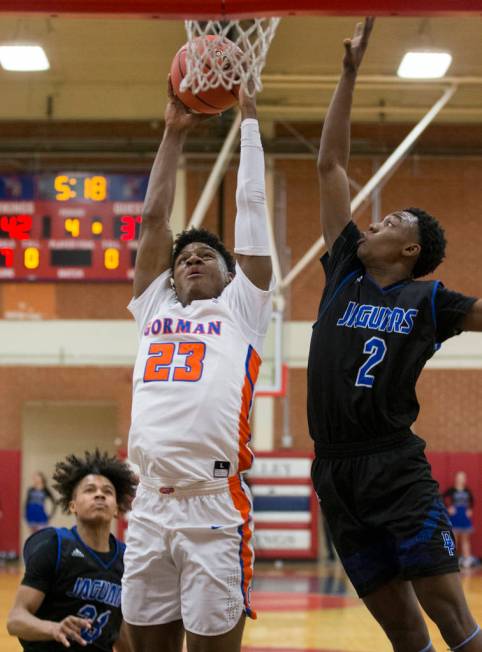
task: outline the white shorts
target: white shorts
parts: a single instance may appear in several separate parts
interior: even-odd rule
[[[237,475],[226,479],[200,483],[193,489],[175,489],[170,493],[162,493],[160,481],[142,478],[130,513],[126,539],[125,568],[122,583],[122,609],[125,622],[134,625],[157,625],[182,620],[186,630],[196,634],[210,636],[223,634],[234,628],[243,612],[255,619],[256,615],[250,608],[250,596],[254,557],[252,545],[252,508],[249,490]]]

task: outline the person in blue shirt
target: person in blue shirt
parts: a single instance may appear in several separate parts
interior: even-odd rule
[[[32,480],[32,486],[28,487],[25,508],[25,518],[32,534],[37,531],[47,527],[56,510],[56,501],[48,485],[45,475],[40,470],[34,473]],[[50,502],[50,512],[46,511],[46,501]]]
[[[456,544],[459,556],[460,565],[464,568],[468,568],[476,564],[477,560],[472,555],[470,538],[473,531],[473,523],[472,519],[474,502],[472,492],[467,486],[467,477],[465,472],[460,471],[455,474],[454,481],[454,485],[448,489],[443,495],[448,511],[452,527],[456,540]]]

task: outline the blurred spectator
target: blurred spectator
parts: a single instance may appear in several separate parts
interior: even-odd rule
[[[472,516],[473,512],[473,495],[466,484],[467,480],[465,471],[458,471],[454,477],[454,486],[449,488],[444,494],[444,498],[448,511],[456,541],[457,550],[459,554],[460,565],[464,568],[468,568],[476,564],[478,560],[471,555],[471,546],[470,537],[473,530]]]
[[[56,510],[56,501],[48,486],[45,475],[38,470],[33,476],[32,481],[32,486],[28,488],[25,507],[25,517],[28,525],[32,533],[47,527]],[[45,505],[48,499],[52,505],[49,513],[46,512]]]

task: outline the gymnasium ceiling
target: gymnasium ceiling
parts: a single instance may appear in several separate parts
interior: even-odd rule
[[[16,41],[41,43],[44,47],[51,63],[50,71],[33,73],[16,73],[0,70],[0,121],[82,120],[155,121],[161,119],[166,98],[165,81],[172,56],[185,40],[184,24],[179,20],[157,20],[118,18],[17,17],[9,15],[0,15],[0,43]],[[457,17],[378,18],[362,69],[354,107],[354,120],[414,123],[420,119],[450,83],[458,83],[458,90],[438,119],[443,122],[482,123],[482,16]],[[324,114],[340,68],[343,38],[351,35],[356,18],[331,17],[287,17],[282,20],[270,51],[263,77],[265,87],[257,102],[262,120],[319,121]],[[454,58],[446,80],[434,82],[403,82],[396,77],[398,65],[406,48],[429,47],[449,50]]]

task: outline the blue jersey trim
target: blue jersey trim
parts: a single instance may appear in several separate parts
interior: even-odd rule
[[[81,538],[77,531],[76,525],[74,526],[71,531],[74,536],[82,545],[87,551],[94,560],[106,570],[110,568],[117,559],[119,555],[120,549],[119,543],[116,537],[113,537],[115,544],[115,548],[113,556],[110,561],[106,563],[99,557],[97,553],[86,544]]]
[[[440,285],[440,281],[435,281],[432,291],[431,298],[431,311],[433,323],[434,324],[435,336],[436,336],[437,323],[435,305],[435,299],[438,288]],[[438,351],[441,347],[441,343],[435,341],[434,352]]]
[[[363,273],[363,270],[360,268],[350,273],[344,277],[336,288],[332,296],[324,307],[323,307],[318,316],[318,321],[326,311],[331,304],[342,289],[355,277]]]
[[[432,291],[431,298],[431,310],[434,327],[436,330],[437,326],[437,323],[435,307],[435,298],[437,290],[440,284],[440,281],[435,281],[434,284]]]
[[[254,395],[254,384],[253,380],[250,375],[249,366],[251,359],[253,351],[253,347],[249,344],[247,354],[245,361],[245,373],[251,388],[251,398],[248,410],[251,411],[252,403]]]
[[[58,543],[57,550],[56,568],[55,566],[56,573],[58,573],[60,569],[61,558],[62,540],[65,539],[73,539],[72,534],[70,530],[66,528],[55,528]]]

